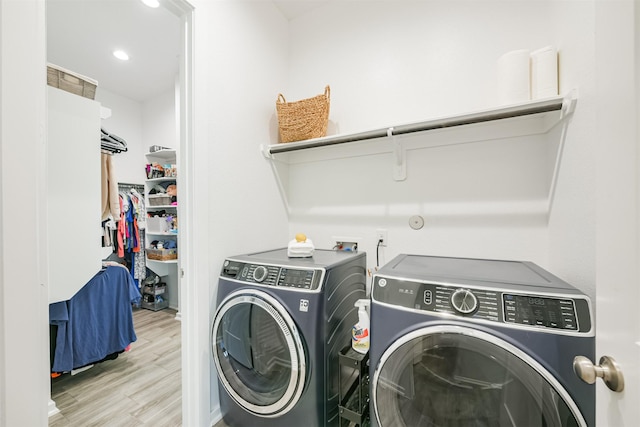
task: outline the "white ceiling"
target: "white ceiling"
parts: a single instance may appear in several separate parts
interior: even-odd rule
[[[144,5],[138,0],[47,0],[47,61],[53,64],[98,81],[98,92],[102,89],[142,102],[168,90],[173,86],[178,72],[180,49],[180,19],[163,7],[153,9]],[[324,4],[329,0],[280,0],[273,2],[289,21]],[[115,59],[111,53],[117,48],[129,52],[130,60],[125,62]]]
[[[162,7],[154,9],[147,7],[138,0],[47,0],[47,60],[51,63],[98,81],[98,92],[102,88],[137,101],[143,102],[173,87],[178,72],[180,48],[180,19]],[[122,62],[111,55],[114,49],[123,49],[129,53],[131,60]]]

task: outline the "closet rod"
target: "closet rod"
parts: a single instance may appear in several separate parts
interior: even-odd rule
[[[132,188],[144,190],[144,184],[126,183],[119,182],[118,185],[119,189],[128,189]]]

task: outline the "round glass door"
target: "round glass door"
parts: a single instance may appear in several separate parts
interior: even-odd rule
[[[232,293],[221,303],[215,315],[212,330],[212,352],[220,382],[232,398],[247,410],[263,416],[279,416],[289,411],[297,402],[304,387],[306,364],[303,345],[294,322],[284,308],[278,301],[261,291],[253,290]]]
[[[447,426],[502,426],[561,427],[586,426],[586,423],[568,394],[551,374],[532,358],[512,345],[489,334],[464,327],[452,326],[435,326],[414,331],[396,342],[384,353],[374,374],[372,388],[375,416],[380,427]]]

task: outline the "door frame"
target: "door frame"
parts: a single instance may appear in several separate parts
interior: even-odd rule
[[[194,37],[195,9],[188,0],[162,0],[162,5],[181,19],[181,54],[179,72],[178,120],[179,132],[178,166],[180,171],[180,183],[181,201],[178,207],[178,216],[180,220],[180,259],[178,275],[180,297],[181,326],[182,418],[183,425],[210,425],[212,417],[210,411],[210,368],[209,355],[202,356],[202,349],[208,349],[209,301],[209,288],[207,230],[207,205],[208,184],[206,170],[206,146],[196,147],[194,133],[195,114],[194,89]]]

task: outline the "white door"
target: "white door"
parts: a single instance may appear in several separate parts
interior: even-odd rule
[[[596,166],[596,302],[596,358],[607,355],[616,359],[624,373],[625,387],[622,393],[611,392],[600,379],[596,383],[596,408],[597,426],[636,426],[640,417],[640,311],[637,306],[640,295],[639,253],[638,244],[640,238],[638,202],[640,202],[638,176],[640,165],[638,158],[638,104],[640,100],[638,84],[638,67],[639,14],[637,2],[629,1],[606,0],[595,2],[596,80],[597,105]]]

